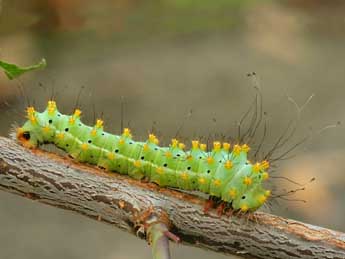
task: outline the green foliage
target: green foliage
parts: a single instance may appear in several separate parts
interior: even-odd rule
[[[32,71],[38,69],[45,68],[47,64],[45,59],[43,58],[40,62],[34,65],[29,66],[25,67],[20,67],[14,64],[8,63],[0,60],[0,66],[4,71],[7,77],[11,80],[16,78],[27,72]]]

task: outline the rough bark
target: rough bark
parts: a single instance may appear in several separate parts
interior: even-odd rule
[[[345,258],[345,234],[335,231],[264,213],[255,213],[255,220],[250,220],[234,216],[230,218],[224,217],[219,218],[214,212],[204,215],[202,208],[204,201],[194,196],[165,188],[160,188],[153,184],[144,183],[113,173],[108,173],[91,166],[78,164],[67,158],[36,150],[31,151],[22,147],[12,140],[0,136],[0,189],[27,197],[43,203],[73,211],[110,224],[132,233],[137,232],[138,220],[142,214],[153,208],[159,210],[165,211],[170,223],[170,230],[181,238],[183,244],[190,245],[228,254],[235,254],[250,258],[329,258],[336,259]]]

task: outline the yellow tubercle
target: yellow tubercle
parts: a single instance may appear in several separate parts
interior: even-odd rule
[[[214,180],[214,185],[218,187],[221,185],[221,180],[217,179]]]
[[[158,139],[154,134],[149,134],[149,138],[148,141],[157,145],[159,144],[159,140]]]
[[[200,149],[203,151],[205,151],[207,147],[207,145],[205,144],[200,144]]]
[[[165,157],[170,158],[172,157],[172,153],[170,151],[166,151],[168,152],[165,152]]]
[[[229,190],[229,195],[231,199],[235,199],[237,195],[237,193],[236,189],[232,188]]]
[[[265,202],[267,199],[268,198],[264,195],[260,195],[258,198],[259,203],[261,204],[265,203]]]
[[[240,154],[241,150],[241,146],[237,144],[235,146],[234,144],[233,151],[234,155],[238,156]]]
[[[150,150],[149,149],[149,148],[148,144],[144,144],[143,146],[143,150],[146,151]]]
[[[267,197],[269,197],[271,195],[271,191],[270,190],[266,190],[264,195]]]
[[[252,179],[251,178],[246,176],[245,178],[244,176],[243,184],[247,185],[248,186],[252,184]]]
[[[119,145],[123,145],[125,142],[125,140],[121,138],[119,141]]]
[[[227,160],[224,164],[224,167],[227,169],[231,169],[233,166],[233,164],[231,160]]]
[[[188,174],[186,172],[182,172],[184,173],[181,173],[181,179],[186,180],[188,179]]]
[[[74,117],[70,117],[69,120],[69,124],[72,125],[75,123],[75,118]]]
[[[81,146],[81,149],[84,151],[88,150],[88,144],[87,143],[83,143]]]
[[[202,178],[198,178],[200,179],[198,180],[200,184],[202,184],[206,183],[206,182],[205,178],[201,177]]]
[[[214,143],[213,141],[213,150],[215,151],[219,151],[221,148],[221,143],[219,141],[215,141]]]
[[[65,136],[63,132],[61,132],[57,134],[56,137],[61,140],[64,139],[64,135]]]
[[[199,147],[199,141],[195,140],[193,140],[192,143],[192,148],[194,149],[198,149]]]
[[[104,120],[98,119],[96,121],[95,128],[99,128],[98,129],[103,127],[104,122],[102,121]]]
[[[223,143],[223,148],[225,151],[229,151],[231,146],[231,144],[226,142]]]
[[[178,144],[178,140],[176,139],[172,139],[171,142],[171,146],[174,148],[176,148]]]
[[[258,173],[261,169],[261,164],[257,162],[257,163],[254,164],[252,170],[253,168],[253,172],[255,173]]]
[[[75,109],[73,116],[74,114],[74,116],[79,118],[81,114],[82,113],[80,109]]]
[[[241,148],[242,151],[246,153],[250,150],[250,148],[247,144],[243,144]]]
[[[157,173],[159,174],[163,174],[164,172],[163,168],[162,167],[158,167],[156,170]]]
[[[35,111],[34,107],[30,106],[29,107],[28,106],[26,110],[28,117],[33,116],[34,116],[35,112]]]
[[[267,169],[270,167],[270,163],[266,160],[263,160],[261,163],[261,165],[262,169],[266,170]]]
[[[140,166],[142,165],[140,160],[135,160],[137,161],[134,161],[133,165],[138,168],[142,167]]]
[[[189,161],[192,161],[193,160],[193,156],[191,155],[187,155],[186,159]]]
[[[48,100],[47,110],[48,108],[48,113],[49,115],[53,115],[55,113],[56,109],[56,102],[51,100],[49,102]]]
[[[108,159],[112,161],[115,159],[115,154],[111,152],[110,151],[107,155]]]
[[[50,131],[50,127],[48,126],[46,126],[42,128],[43,132],[48,133]]]
[[[184,143],[180,143],[179,142],[178,147],[183,150],[184,148],[185,150],[185,144]]]
[[[97,134],[97,133],[96,129],[92,129],[90,133],[91,136],[96,136]]]
[[[214,162],[214,158],[210,156],[209,157],[208,156],[206,160],[208,164],[212,164]]]
[[[240,208],[242,212],[247,212],[249,208],[247,204],[242,204]]]
[[[269,178],[269,174],[267,172],[263,172],[262,174],[262,178],[263,180],[267,180]]]
[[[128,128],[124,128],[123,131],[123,136],[128,137],[132,137],[131,132],[132,131]]]

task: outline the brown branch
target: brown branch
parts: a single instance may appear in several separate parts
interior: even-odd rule
[[[202,212],[203,200],[190,195],[134,180],[114,173],[107,173],[96,168],[75,163],[69,159],[37,150],[30,151],[18,145],[15,141],[0,137],[0,189],[27,197],[54,206],[70,210],[113,225],[130,232],[135,233],[138,229],[136,224],[140,215],[151,208],[161,209],[167,213],[171,226],[170,231],[181,238],[182,243],[229,254],[235,254],[250,258],[330,258],[335,259],[345,258],[345,234],[331,230],[264,213],[255,213],[255,220],[235,217],[230,218],[224,217],[220,218],[213,212],[207,215]]]

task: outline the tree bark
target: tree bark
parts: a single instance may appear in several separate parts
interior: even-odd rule
[[[345,258],[345,234],[339,232],[260,212],[255,213],[255,220],[249,220],[245,217],[232,216],[230,219],[225,216],[219,218],[213,210],[207,214],[203,213],[204,200],[192,195],[164,188],[160,188],[154,184],[141,182],[113,173],[106,172],[92,166],[77,163],[68,158],[38,150],[28,150],[19,145],[14,141],[0,136],[0,189],[36,200],[43,203],[77,212],[92,218],[115,226],[132,233],[137,232],[141,215],[151,209],[164,211],[168,217],[170,231],[179,237],[183,244],[190,245],[228,254],[235,254],[247,258],[328,258],[336,259]]]

